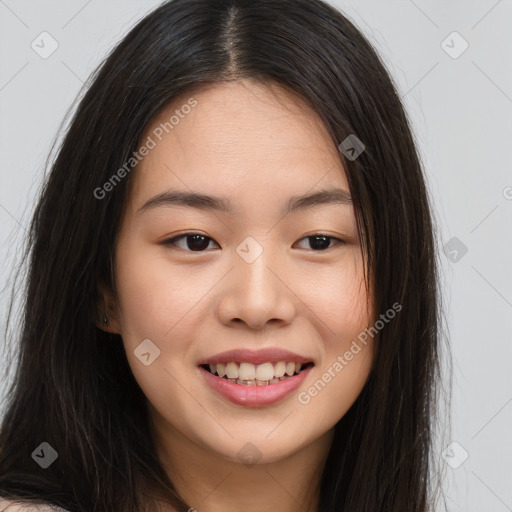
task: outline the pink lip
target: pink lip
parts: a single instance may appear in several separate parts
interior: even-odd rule
[[[212,389],[228,400],[235,404],[250,407],[262,407],[276,403],[287,397],[303,383],[313,366],[310,366],[298,374],[277,383],[271,384],[264,386],[249,386],[242,384],[233,383],[226,379],[214,375],[202,367],[199,367],[200,375]],[[233,358],[228,360],[233,361]]]
[[[290,362],[302,363],[304,364],[313,361],[299,355],[283,349],[269,347],[271,348],[267,348],[254,351],[246,349],[236,349],[227,351],[205,358],[198,362],[198,365],[209,364],[213,364],[233,362],[246,362],[254,364],[260,364],[268,362],[277,362],[281,361]]]

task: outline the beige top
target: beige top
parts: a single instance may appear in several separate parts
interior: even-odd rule
[[[8,500],[4,498],[0,498],[0,512],[64,512],[68,512],[63,509],[59,507],[52,505],[36,505],[29,503],[21,501],[16,501]]]

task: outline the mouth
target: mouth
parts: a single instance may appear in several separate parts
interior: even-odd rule
[[[284,360],[275,362],[265,362],[258,364],[253,364],[248,362],[228,361],[221,363],[209,363],[198,365],[202,368],[207,371],[212,375],[235,384],[246,386],[270,386],[292,378],[306,371],[314,366],[313,362],[308,362],[302,363]]]

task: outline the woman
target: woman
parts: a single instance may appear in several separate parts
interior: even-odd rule
[[[439,368],[439,303],[433,223],[424,178],[408,121],[391,79],[373,48],[348,19],[321,0],[174,0],[165,3],[136,25],[94,74],[70,124],[36,208],[28,240],[29,267],[18,365],[0,432],[0,494],[10,503],[47,503],[69,511],[170,511],[265,510],[426,512],[434,507],[439,473],[431,461]]]

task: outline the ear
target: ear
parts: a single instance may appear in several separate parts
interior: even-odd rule
[[[95,323],[98,328],[106,332],[111,333],[120,334],[120,324],[118,307],[113,293],[108,286],[101,282],[98,285],[97,309]]]

